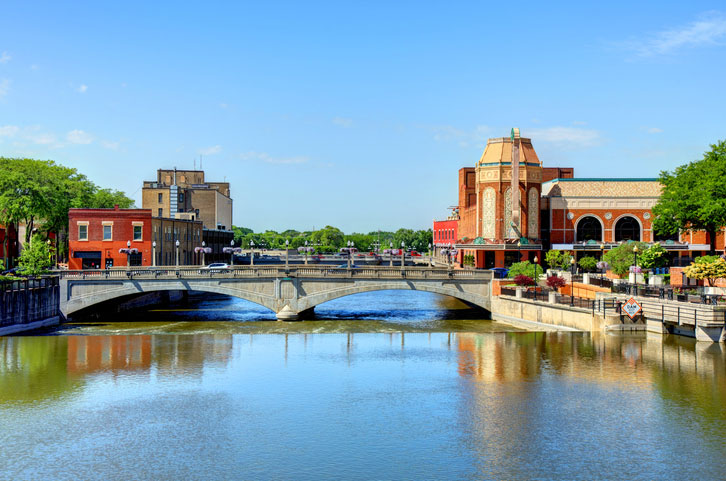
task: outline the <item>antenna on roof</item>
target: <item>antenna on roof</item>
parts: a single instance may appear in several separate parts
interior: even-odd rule
[[[200,170],[203,170],[202,165],[202,156],[200,153]]]

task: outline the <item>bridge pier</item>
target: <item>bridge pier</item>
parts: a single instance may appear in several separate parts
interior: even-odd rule
[[[299,321],[310,318],[314,316],[314,307],[298,312],[289,307],[289,305],[287,305],[280,310],[280,311],[276,313],[277,321]]]

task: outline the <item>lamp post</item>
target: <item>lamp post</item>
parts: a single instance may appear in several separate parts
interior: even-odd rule
[[[155,267],[156,267],[156,241],[153,241],[152,244],[152,266]]]
[[[534,298],[536,301],[537,297],[537,283],[538,279],[537,274],[537,268],[539,259],[536,255],[533,260],[534,262]]]
[[[287,238],[285,241],[286,256],[285,261],[285,267],[287,271],[289,268],[289,248],[288,250],[289,245],[289,241]]]
[[[127,270],[130,266],[130,251],[131,243],[128,239],[126,244],[127,246]]]
[[[254,245],[255,245],[253,240],[250,240],[250,266],[253,267],[254,265]]]
[[[180,243],[178,239],[177,239],[175,243],[176,249],[176,264],[177,270],[179,267],[179,249]]]
[[[392,242],[389,242],[389,267],[393,267],[393,252],[392,248],[393,246]]]
[[[347,256],[347,266],[349,270],[351,267],[351,242],[350,240],[346,242],[346,247],[347,245],[346,251],[348,255]]]
[[[52,261],[52,243],[50,239],[47,240],[47,241],[49,256],[49,263],[52,267],[53,262]]]
[[[405,250],[405,244],[402,240],[401,245],[401,269],[404,269],[405,257],[404,248]]]
[[[202,266],[204,266],[206,265],[205,260],[205,251],[206,245],[205,241],[202,241]]]
[[[518,261],[516,262],[521,262],[521,241],[519,241],[517,242],[518,252]]]
[[[575,265],[575,261],[574,257],[571,257],[570,261],[571,267],[571,302],[570,304],[572,308],[574,305],[574,283]]]
[[[305,244],[305,248],[304,253],[305,255],[304,262],[306,266],[308,263],[308,242],[306,239]]]
[[[231,260],[230,265],[233,266],[234,264],[234,239],[232,239],[230,243],[230,247],[232,248],[230,253],[231,255]]]
[[[605,247],[604,243],[602,243],[600,244],[601,256],[601,270],[600,268],[601,274],[601,281],[604,277],[604,264],[602,264],[604,261],[604,251]]]
[[[638,248],[636,244],[633,248],[634,258],[634,267],[633,271],[634,281],[635,295],[637,295],[637,283],[638,279],[637,276],[638,274],[636,269],[637,267],[637,262]]]
[[[428,266],[431,267],[432,265],[432,250],[431,252],[432,246],[430,242],[428,245],[428,258],[429,256],[428,262]]]

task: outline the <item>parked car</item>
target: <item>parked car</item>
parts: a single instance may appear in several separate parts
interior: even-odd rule
[[[415,257],[421,257],[421,254],[418,252],[414,250],[410,251],[410,256]]]
[[[203,269],[210,270],[221,270],[228,269],[230,268],[229,264],[225,263],[213,263],[203,267]]]

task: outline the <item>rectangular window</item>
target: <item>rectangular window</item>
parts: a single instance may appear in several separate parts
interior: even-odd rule
[[[183,193],[179,193],[178,196],[178,201],[179,203],[183,203],[184,201],[184,195]]]
[[[84,225],[80,224],[78,226],[78,239],[81,240],[87,241],[88,239],[88,225]]]
[[[103,239],[104,241],[108,241],[112,240],[112,225],[103,225]]]
[[[158,203],[162,203],[163,201],[163,195],[162,193],[158,193]]]
[[[158,208],[158,215],[159,217],[163,217],[163,208]]]
[[[141,241],[142,239],[142,227],[144,226],[138,225],[134,225],[133,228],[133,240],[136,241]]]

